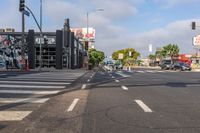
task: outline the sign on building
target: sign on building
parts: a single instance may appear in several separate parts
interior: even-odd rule
[[[72,28],[71,31],[74,32],[75,36],[81,41],[83,41],[87,39],[89,39],[90,42],[93,42],[95,38],[95,29],[93,28],[87,28],[89,29],[85,28]],[[88,31],[88,35],[87,33]]]
[[[193,45],[195,46],[199,46],[200,44],[200,35],[199,35],[193,38]]]

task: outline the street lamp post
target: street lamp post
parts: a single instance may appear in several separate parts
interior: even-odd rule
[[[89,35],[88,37],[89,31],[89,14],[93,12],[97,12],[104,11],[104,9],[96,9],[96,10],[89,12],[87,12],[87,36],[86,37],[88,42],[89,40]]]
[[[86,40],[88,43],[88,47],[89,45],[89,41],[90,43],[89,36],[89,14],[93,12],[97,12],[104,11],[104,9],[96,9],[96,10],[89,12],[87,12],[87,28],[86,39],[88,40]],[[89,51],[87,51],[88,61],[89,64]],[[89,69],[89,65],[88,63],[88,67]],[[88,50],[89,50],[89,49],[88,48]]]

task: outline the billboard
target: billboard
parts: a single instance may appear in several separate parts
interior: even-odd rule
[[[193,45],[195,46],[199,46],[200,44],[200,35],[199,35],[193,38]]]
[[[91,40],[91,41],[95,39],[95,29],[93,28],[88,28],[88,35],[87,32],[87,28],[72,28],[71,31],[74,32],[75,36],[79,39],[82,40],[86,40],[87,39]]]

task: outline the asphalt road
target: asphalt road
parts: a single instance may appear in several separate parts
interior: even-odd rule
[[[55,96],[30,114],[29,116],[19,122],[5,128],[3,128],[2,132],[39,133],[37,132],[46,133],[123,133],[200,133],[200,73],[190,72],[180,72],[156,70],[140,69],[136,69],[131,72],[121,71],[117,71],[109,72],[102,69],[96,72],[89,72],[84,78],[84,82],[81,82],[82,85],[79,90],[74,91]]]

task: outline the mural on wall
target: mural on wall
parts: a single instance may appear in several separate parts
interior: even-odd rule
[[[0,68],[16,68],[21,69],[22,65],[21,48],[21,37],[19,36],[4,35],[0,35]]]

